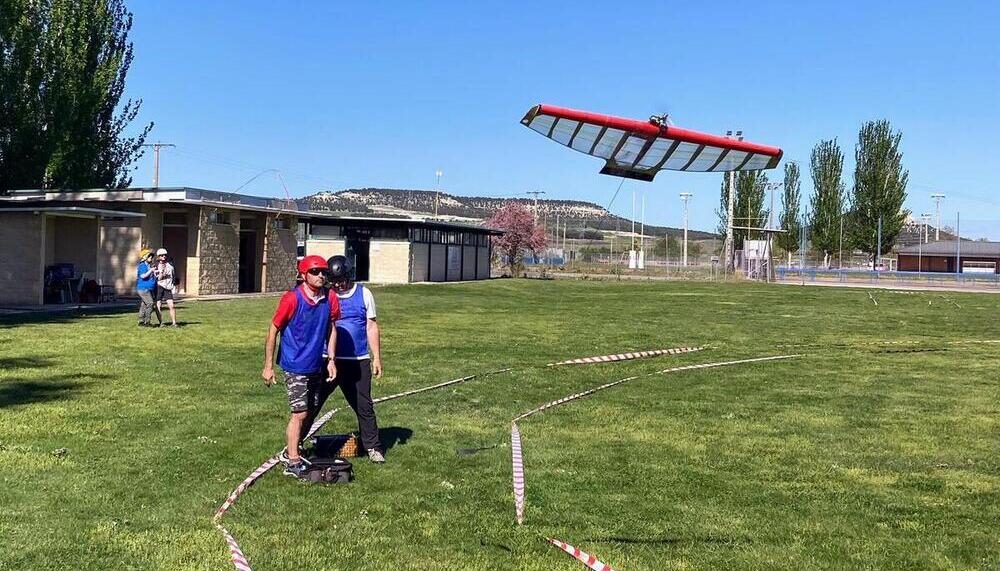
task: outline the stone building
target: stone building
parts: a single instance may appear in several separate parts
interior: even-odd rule
[[[25,305],[79,301],[86,284],[99,286],[100,297],[131,295],[135,291],[137,254],[142,247],[167,248],[179,278],[179,293],[189,296],[283,291],[294,285],[297,258],[309,252],[322,255],[345,254],[355,260],[359,281],[394,283],[489,278],[490,229],[423,220],[370,219],[310,211],[305,203],[189,188],[129,189],[117,190],[48,191],[40,190],[17,191],[0,198],[0,304]]]

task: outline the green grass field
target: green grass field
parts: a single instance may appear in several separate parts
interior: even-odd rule
[[[380,405],[378,419],[390,446],[384,467],[356,460],[356,482],[336,487],[302,484],[272,471],[247,492],[224,519],[257,570],[479,569],[576,570],[584,566],[544,542],[547,535],[569,542],[622,571],[684,569],[1000,569],[1000,344],[947,343],[951,341],[1000,339],[1000,295],[875,293],[877,308],[864,290],[735,284],[569,282],[502,280],[485,283],[377,288],[386,372],[375,397],[499,367],[518,367],[515,372]],[[277,299],[187,303],[178,313],[187,326],[176,330],[138,330],[132,313],[0,322],[0,569],[231,569],[226,546],[210,517],[232,488],[281,446],[287,410],[283,386],[266,389],[259,378],[265,329]],[[526,525],[514,525],[509,434],[511,417],[548,401],[619,378],[673,366],[799,352],[795,360],[646,376],[522,421],[528,490]],[[703,352],[615,364],[533,369],[551,360],[704,343],[712,346]],[[334,418],[323,432],[356,430],[350,411]],[[885,339],[908,344],[882,346],[862,344]],[[485,447],[485,451],[459,456],[457,449]],[[344,404],[338,391],[327,406]]]

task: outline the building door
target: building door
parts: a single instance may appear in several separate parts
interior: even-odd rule
[[[369,236],[348,232],[346,243],[346,256],[351,263],[354,270],[354,280],[363,282],[368,281],[369,277],[370,263],[370,241]]]
[[[238,293],[248,293],[258,291],[256,283],[256,258],[257,234],[255,230],[241,230],[239,234],[240,241],[239,246],[238,277]]]
[[[188,254],[188,236],[187,215],[183,212],[164,212],[162,234],[163,246],[168,252],[168,258],[174,267],[175,275],[180,282],[176,289],[176,293],[186,293],[186,266]]]

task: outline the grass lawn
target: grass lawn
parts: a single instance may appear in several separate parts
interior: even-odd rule
[[[946,344],[950,341],[1000,339],[1000,295],[875,293],[877,308],[863,289],[681,283],[615,283],[503,280],[484,283],[376,288],[387,373],[375,390],[376,397],[502,366],[519,367],[516,372],[382,404],[378,417],[389,448],[385,466],[355,461],[356,482],[345,486],[306,485],[271,472],[248,491],[224,519],[256,569],[327,570],[477,569],[576,570],[584,567],[542,540],[547,535],[569,542],[622,571],[678,569],[1000,569],[1000,344]],[[210,516],[236,484],[281,446],[288,411],[283,386],[266,389],[259,378],[265,329],[277,299],[187,303],[178,313],[187,326],[176,330],[139,330],[132,314],[0,321],[0,569],[232,569],[225,545]],[[526,525],[514,525],[509,440],[510,418],[545,402],[619,378],[673,366],[799,352],[800,359],[643,377],[522,421],[527,487]],[[529,367],[571,357],[711,343],[703,352],[622,363],[544,369]],[[357,429],[350,411],[334,418],[323,432]],[[912,345],[864,345],[879,340],[908,341],[927,352],[902,352]],[[475,455],[458,455],[457,449],[486,447]],[[344,404],[338,391],[329,403]]]

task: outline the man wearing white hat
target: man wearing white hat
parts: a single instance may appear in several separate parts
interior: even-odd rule
[[[173,327],[177,327],[176,315],[173,296],[175,287],[174,267],[167,259],[167,250],[163,248],[159,248],[156,253],[156,261],[154,267],[154,272],[157,282],[156,292],[155,297],[158,315],[160,316],[160,327],[164,326],[161,310],[161,303],[165,300],[167,304]]]

